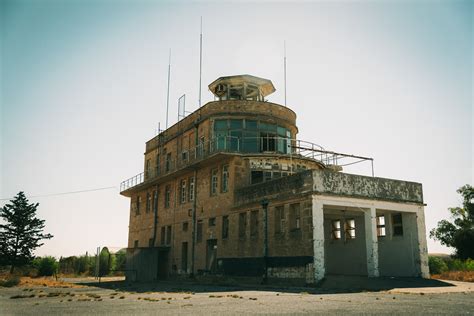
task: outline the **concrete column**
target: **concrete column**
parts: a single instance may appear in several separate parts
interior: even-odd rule
[[[324,219],[323,206],[322,202],[318,201],[317,196],[313,194],[312,199],[312,215],[313,237],[313,252],[314,274],[315,282],[318,282],[324,279],[325,275],[325,264],[324,241]]]
[[[421,277],[426,278],[430,278],[428,260],[427,242],[426,237],[425,217],[424,214],[424,207],[420,206],[416,214],[416,221],[418,237],[419,250],[420,264]]]
[[[365,228],[366,247],[367,261],[367,267],[368,277],[379,277],[378,256],[378,243],[377,238],[376,215],[376,211],[375,207],[371,207],[370,209],[364,212]]]

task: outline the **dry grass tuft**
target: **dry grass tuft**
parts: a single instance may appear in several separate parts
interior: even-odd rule
[[[437,274],[430,276],[434,279],[440,279],[457,281],[468,282],[474,282],[474,271],[448,271],[440,274]]]

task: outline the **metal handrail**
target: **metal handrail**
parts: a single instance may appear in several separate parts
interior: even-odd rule
[[[226,136],[218,136],[201,142],[193,148],[184,150],[174,157],[167,156],[165,159],[160,159],[159,164],[122,182],[120,186],[120,191],[122,192],[147,181],[168,174],[202,160],[213,154],[220,152],[226,152],[255,153],[255,150],[246,151],[252,146],[257,146],[257,152],[264,153],[276,153],[286,155],[290,157],[299,157],[311,159],[327,165],[346,166],[368,160],[372,161],[372,176],[373,174],[373,158],[352,155],[328,151],[321,146],[317,144],[301,140],[275,136],[273,137],[248,137]],[[355,160],[347,162],[341,159],[348,158]]]

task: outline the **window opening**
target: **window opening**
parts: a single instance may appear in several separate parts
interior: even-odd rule
[[[222,192],[226,192],[228,191],[229,173],[229,167],[228,165],[224,165],[222,169],[222,180],[221,182],[222,186],[221,190]]]
[[[333,220],[332,223],[332,238],[336,240],[342,239],[341,238],[341,221],[339,220]]]
[[[222,219],[222,239],[226,239],[228,238],[229,230],[229,220],[228,216],[223,216]]]
[[[393,214],[392,219],[393,236],[403,236],[403,231],[402,214],[400,213],[396,213],[398,214]]]
[[[355,239],[356,235],[355,220],[353,219],[347,219],[345,222],[345,234],[346,240],[349,239]]]
[[[376,217],[377,232],[377,236],[380,237],[385,237],[386,235],[386,234],[385,215],[380,215]]]
[[[246,229],[247,221],[247,213],[245,212],[239,214],[239,237],[240,239],[244,239],[246,237],[246,233],[247,227]]]

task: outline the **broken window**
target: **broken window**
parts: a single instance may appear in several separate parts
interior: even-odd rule
[[[384,215],[380,215],[376,217],[377,232],[377,236],[379,237],[383,237],[386,236],[385,216]]]
[[[285,215],[284,212],[284,206],[282,205],[280,206],[275,207],[274,218],[275,233],[282,233],[283,231]]]
[[[217,194],[218,182],[218,170],[216,169],[212,169],[211,172],[211,191],[210,189],[211,195],[215,195]]]
[[[165,203],[165,208],[169,208],[170,206],[171,190],[171,186],[169,185],[168,184],[165,188],[165,198],[164,205]]]
[[[229,167],[228,165],[224,165],[222,169],[221,191],[223,192],[227,192],[228,191],[229,175]]]
[[[254,238],[258,237],[258,230],[259,222],[258,220],[259,210],[252,210],[250,216],[250,236]]]
[[[298,230],[301,228],[300,225],[300,204],[298,203],[296,204],[291,204],[290,207],[290,230]]]
[[[229,220],[228,216],[223,216],[222,219],[222,239],[226,239],[228,238],[229,230]]]
[[[345,236],[346,240],[349,239],[355,239],[356,235],[355,224],[355,220],[353,219],[347,219],[345,222]]]
[[[180,188],[181,204],[187,203],[185,202],[187,201],[186,199],[187,195],[186,180],[182,179],[180,184]]]
[[[210,218],[209,218],[208,222],[208,226],[211,227],[217,226],[216,225],[216,218],[214,217]]]
[[[397,213],[392,215],[392,226],[393,236],[403,236],[403,230],[402,215],[401,213]]]
[[[202,220],[199,220],[197,223],[197,231],[196,242],[200,242],[202,241],[203,233],[203,224]]]
[[[162,226],[164,227],[161,227],[161,237],[160,241],[161,245],[165,245],[166,241],[165,242],[166,232],[166,227]]]
[[[239,214],[239,238],[243,239],[246,237],[247,223],[247,213],[245,212]]]
[[[190,177],[189,180],[189,191],[188,198],[189,196],[189,201],[193,201],[194,199],[195,183],[194,177]]]
[[[171,226],[167,226],[166,229],[166,244],[169,245],[171,244],[172,228]]]
[[[332,238],[336,240],[342,239],[341,238],[341,221],[339,220],[333,220],[332,223]]]

